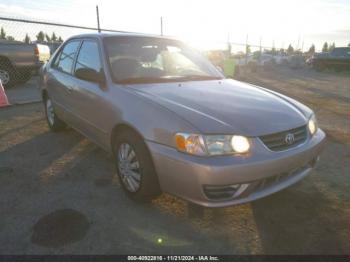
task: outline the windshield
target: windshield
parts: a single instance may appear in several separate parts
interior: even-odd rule
[[[105,39],[105,44],[109,63],[114,80],[119,83],[145,83],[162,82],[183,81],[200,80],[223,79],[222,74],[209,62],[196,51],[178,41],[174,40],[151,37],[127,36],[119,36],[117,37],[109,37]]]

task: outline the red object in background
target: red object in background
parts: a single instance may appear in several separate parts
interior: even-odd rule
[[[0,81],[0,107],[10,106],[8,105],[10,105],[3,86],[1,80]]]

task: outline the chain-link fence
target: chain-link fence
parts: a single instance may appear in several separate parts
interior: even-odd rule
[[[41,66],[45,63],[64,40],[74,35],[87,33],[98,32],[98,28],[75,25],[57,23],[31,20],[11,17],[0,17],[0,78],[4,86],[7,88],[27,82],[31,77],[37,73]],[[100,29],[101,32],[126,32],[116,30],[106,29]]]
[[[7,88],[24,83],[37,73],[43,63],[45,63],[64,40],[74,35],[86,33],[97,32],[99,28],[68,24],[64,24],[52,22],[25,19],[18,17],[12,17],[0,16],[0,78],[5,87]],[[250,44],[246,40],[246,43],[227,42],[223,42],[217,43],[218,49],[202,51],[214,64],[220,67],[225,71],[230,68],[225,74],[228,76],[234,76],[234,67],[247,68],[247,66],[254,71],[260,66],[271,66],[271,64],[285,64],[288,60],[288,53],[280,48]],[[100,28],[100,32],[126,32],[117,30]],[[295,63],[303,62],[305,58],[302,58]]]

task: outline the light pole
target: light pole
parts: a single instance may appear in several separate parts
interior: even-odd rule
[[[101,33],[100,25],[99,14],[99,9],[97,4],[96,6],[96,11],[97,19],[97,23],[98,33]]]

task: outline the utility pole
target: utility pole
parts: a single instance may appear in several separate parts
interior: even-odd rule
[[[304,44],[304,40],[303,38],[302,43],[301,52],[303,53]]]
[[[262,38],[260,35],[259,44],[259,64],[261,62],[262,52]]]
[[[230,38],[230,34],[228,31],[227,42],[228,55],[230,58],[231,54],[231,50],[232,46],[231,48]]]
[[[245,54],[246,52],[245,57],[245,65],[247,65],[248,61],[248,33],[246,36],[246,50]]]
[[[299,48],[300,38],[300,34],[299,33],[297,45],[297,51]]]
[[[97,4],[96,6],[96,11],[97,19],[97,23],[98,33],[101,33],[100,25],[99,14],[99,9]]]
[[[161,36],[163,36],[163,17],[160,17],[160,24]]]

